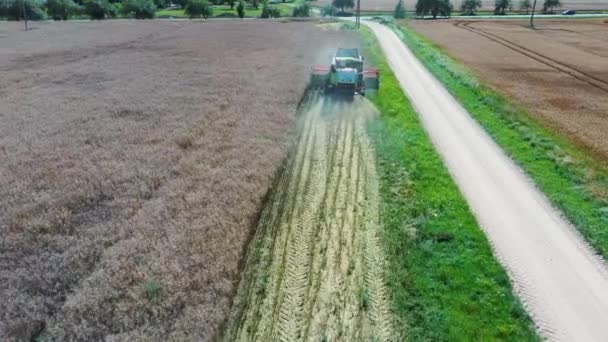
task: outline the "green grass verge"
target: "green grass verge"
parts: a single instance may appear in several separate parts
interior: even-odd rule
[[[387,282],[393,301],[393,310],[404,322],[400,325],[401,333],[412,341],[475,341],[504,340],[523,341],[538,340],[530,319],[513,293],[506,273],[494,257],[488,242],[425,132],[417,116],[392,73],[372,33],[366,29],[362,29],[363,50],[371,64],[379,68],[381,76],[381,89],[371,99],[381,112],[381,117],[370,124],[369,131],[375,145],[381,189],[381,219],[388,265]]]
[[[578,229],[587,240],[604,258],[608,258],[608,165],[602,161],[593,158],[570,142],[532,118],[527,111],[511,102],[495,91],[484,85],[467,70],[456,62],[435,45],[402,24],[401,26],[391,25],[406,44],[422,62],[447,88],[452,94],[485,129],[513,160],[523,168],[550,200]]]

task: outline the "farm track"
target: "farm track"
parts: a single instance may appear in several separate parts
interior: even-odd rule
[[[507,271],[514,289],[532,318],[541,337],[554,341],[605,341],[608,333],[605,317],[608,317],[608,267],[577,231],[535,186],[525,173],[515,164],[449,92],[423,65],[391,29],[379,23],[364,21],[376,36],[397,79],[419,115],[421,121],[491,244],[495,255]]]
[[[496,35],[470,25],[476,22],[461,21],[454,23],[455,26],[466,30],[489,39],[512,50],[528,57],[554,69],[586,83],[598,89],[608,92],[608,82],[594,76],[577,68],[560,62],[547,56],[534,51]]]
[[[365,130],[365,123],[375,114],[375,108],[364,98],[355,98],[353,102],[337,101],[314,97],[301,117],[300,134],[296,148],[277,183],[270,201],[265,208],[249,252],[247,263],[224,337],[228,341],[389,341],[396,340],[387,293],[383,282],[384,258],[379,239],[378,183],[373,152]]]

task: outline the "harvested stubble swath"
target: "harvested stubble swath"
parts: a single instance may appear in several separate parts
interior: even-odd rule
[[[225,341],[340,341],[397,340],[387,291],[384,285],[384,259],[379,240],[380,236],[378,180],[375,170],[375,159],[365,129],[366,122],[377,112],[366,99],[356,97],[353,102],[335,102],[323,99],[312,99],[310,107],[302,115],[300,136],[296,151],[282,174],[259,223],[258,231],[250,249],[248,261],[225,335]]]
[[[328,49],[353,38],[346,32],[325,32],[308,23],[235,21],[231,22],[114,21],[78,23],[37,23],[35,31],[23,32],[18,24],[2,23],[6,35],[0,37],[0,237],[0,341],[44,335],[62,340],[211,340],[225,318],[238,281],[239,264],[274,174],[285,156],[297,103],[306,86],[309,64],[327,61],[310,46]]]

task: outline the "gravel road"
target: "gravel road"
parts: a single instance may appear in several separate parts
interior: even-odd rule
[[[400,40],[392,30],[378,23],[365,22],[375,34],[400,84],[416,109],[428,133],[493,246],[496,255],[508,272],[517,293],[533,318],[541,335],[550,340],[587,341],[608,340],[608,270],[605,263],[595,254],[579,234],[548,201],[518,166],[514,163],[435,78],[422,65]]]

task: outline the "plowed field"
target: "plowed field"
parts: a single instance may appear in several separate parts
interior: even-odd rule
[[[225,338],[229,341],[352,341],[391,340],[395,338],[386,290],[383,283],[383,252],[379,243],[378,181],[375,168],[374,154],[365,131],[366,122],[377,112],[365,98],[356,97],[353,101],[336,101],[329,98],[313,99],[301,117],[298,144],[275,188],[273,196],[265,209],[249,254],[249,258]]]
[[[608,44],[608,24],[601,20],[545,20],[537,23],[536,31],[526,27],[528,21],[449,21],[408,21],[407,25],[437,44],[452,56],[462,62],[478,76],[495,88],[529,109],[530,113],[560,133],[596,154],[608,159]]]
[[[566,9],[573,9],[579,11],[604,10],[608,10],[608,3],[604,0],[561,0],[562,7],[555,10],[556,13],[561,13],[561,10]],[[397,0],[374,0],[370,1],[361,1],[361,11],[381,11],[392,12],[397,4]],[[488,11],[494,11],[494,0],[481,0],[481,10]],[[451,0],[455,11],[459,11],[464,0]],[[413,11],[415,8],[416,1],[404,1],[407,10]],[[332,0],[320,0],[314,3],[321,6],[332,3]],[[518,10],[519,2],[512,2],[514,12]],[[542,8],[542,3],[540,0],[537,5],[537,10]]]

